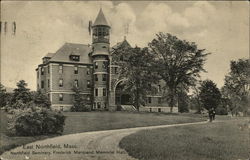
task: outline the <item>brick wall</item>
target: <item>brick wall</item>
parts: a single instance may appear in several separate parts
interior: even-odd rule
[[[93,96],[93,67],[90,65],[69,64],[57,63],[51,63],[44,65],[40,65],[37,69],[37,73],[39,74],[37,77],[37,89],[41,89],[43,93],[44,93],[48,94],[51,101],[52,107],[53,109],[62,110],[66,111],[70,109],[73,103],[73,95],[74,93],[72,89],[75,84],[75,80],[78,80],[78,86],[81,91],[83,96],[87,96],[91,97]],[[59,80],[62,79],[63,81],[63,85],[61,88],[59,85]],[[59,99],[59,95],[61,94],[63,95],[63,99],[61,102]],[[75,67],[76,65],[78,69],[78,73],[75,73]],[[62,65],[62,73],[58,71],[60,70],[59,66]],[[44,88],[41,88],[41,84],[42,80],[44,84]],[[44,69],[43,76],[41,73],[43,67]],[[92,97],[89,102],[87,102],[91,104],[91,103]],[[89,81],[89,86],[88,84]]]
[[[49,90],[50,85],[49,87],[48,84],[48,80],[50,80],[50,76],[48,72],[48,63],[47,65],[41,66],[39,66],[37,71],[39,75],[37,78],[37,85],[38,83],[37,88],[38,91],[40,89],[43,93],[47,93]],[[42,80],[44,84],[42,89],[42,86]],[[43,76],[42,74],[42,70],[44,70],[43,72]]]
[[[72,91],[73,85],[74,87],[75,80],[78,80],[79,89],[84,92],[89,92],[93,89],[91,88],[87,88],[87,84],[88,80],[90,81],[90,85],[93,86],[92,77],[92,68],[85,66],[81,65],[78,65],[78,74],[76,74],[75,75],[74,70],[75,65],[63,64],[63,69],[62,73],[59,73],[59,64],[52,64],[52,91],[56,90],[57,91],[63,90]],[[63,86],[61,87],[59,87],[59,80],[62,79],[63,81]],[[87,74],[87,71],[89,71],[89,74]]]

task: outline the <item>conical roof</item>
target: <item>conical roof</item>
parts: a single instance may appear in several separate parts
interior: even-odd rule
[[[96,19],[93,25],[94,26],[100,25],[104,25],[109,26],[103,12],[101,8]]]

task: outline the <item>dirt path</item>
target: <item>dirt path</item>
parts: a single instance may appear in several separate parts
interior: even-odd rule
[[[191,123],[177,124],[167,125],[153,126],[132,128],[112,130],[91,132],[87,132],[83,133],[67,135],[62,136],[34,142],[14,149],[4,153],[1,156],[2,160],[23,160],[27,159],[32,160],[94,160],[136,160],[129,156],[125,150],[119,148],[119,143],[122,138],[128,135],[136,132],[140,130],[163,128],[177,126],[193,125],[204,124],[208,122],[194,122],[196,123]],[[75,148],[65,147],[68,145]],[[40,146],[43,146],[43,148],[36,148]],[[60,148],[50,148],[56,146]],[[31,147],[29,150],[28,146]]]

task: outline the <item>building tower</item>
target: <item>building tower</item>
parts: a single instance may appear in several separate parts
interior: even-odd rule
[[[93,109],[100,110],[104,110],[108,109],[108,73],[109,53],[109,49],[110,45],[109,40],[110,28],[104,15],[102,10],[101,8],[96,19],[93,25],[92,26],[92,44],[93,50],[92,54],[93,64],[94,65],[93,69],[94,79],[93,77],[94,86],[93,107]]]

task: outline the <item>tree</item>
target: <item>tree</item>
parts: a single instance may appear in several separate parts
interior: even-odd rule
[[[191,87],[191,88],[193,91],[193,93],[191,97],[190,102],[194,110],[195,108],[196,112],[196,113],[201,114],[203,110],[203,108],[201,104],[200,95],[200,89],[202,81],[200,80],[196,82],[196,85]]]
[[[208,53],[204,53],[206,49],[198,49],[196,44],[193,42],[191,43],[184,40],[181,40],[176,37],[169,34],[160,33],[156,34],[156,38],[149,43],[150,51],[155,55],[155,59],[157,63],[158,69],[158,73],[165,82],[168,90],[169,95],[169,104],[171,108],[171,113],[176,100],[178,87],[185,87],[186,90],[191,86],[195,85],[196,78],[200,77],[199,72],[204,71],[203,66],[206,59],[205,59]]]
[[[221,115],[227,115],[228,113],[229,107],[228,109],[229,103],[229,102],[227,98],[223,98],[222,96],[221,101],[221,102],[216,109],[216,114]]]
[[[6,105],[6,90],[4,86],[0,83],[0,107],[2,107]]]
[[[230,71],[228,75],[226,75],[225,80],[224,86],[222,88],[223,97],[228,99],[230,101],[229,103],[229,107],[231,111],[232,114],[236,114],[239,112],[243,112],[245,116],[246,115],[249,109],[250,89],[250,61],[246,59],[240,59],[237,61],[231,61],[230,67]]]
[[[182,91],[178,92],[178,112],[182,113],[185,112],[189,112],[189,107],[188,109],[189,104],[188,106],[189,102],[189,98],[186,92]]]
[[[122,59],[118,58],[119,60],[115,63],[117,64],[121,67],[120,72],[121,77],[126,77],[126,81],[122,82],[122,85],[124,85],[124,90],[130,93],[134,102],[135,107],[139,110],[140,105],[145,105],[146,101],[146,95],[154,92],[157,89],[153,86],[158,82],[159,78],[154,70],[155,70],[155,65],[152,60],[153,60],[153,55],[148,52],[148,48],[144,48],[134,47],[136,48],[128,47],[120,47],[114,51],[114,55],[119,55],[115,53],[118,53],[124,57]]]
[[[38,92],[33,92],[32,98],[35,105],[40,106],[38,107],[49,108],[51,104],[49,99],[48,96],[47,96],[41,92],[41,90],[36,91]]]
[[[219,90],[214,82],[210,80],[206,80],[202,82],[200,89],[200,96],[201,102],[205,109],[209,110],[211,108],[215,108],[215,110],[220,103],[221,101],[221,95],[220,90]]]
[[[21,80],[17,83],[17,87],[18,88],[14,89],[14,91],[11,103],[12,103],[12,104],[17,102],[19,100],[23,102],[25,104],[26,104],[32,100],[32,95],[31,97],[30,89],[26,88],[27,87],[27,83],[23,80]]]
[[[74,112],[83,112],[90,111],[90,109],[87,105],[87,100],[83,98],[83,96],[79,93],[81,93],[78,87],[74,87],[73,90],[75,92],[74,96],[73,105],[71,108],[71,111]]]

